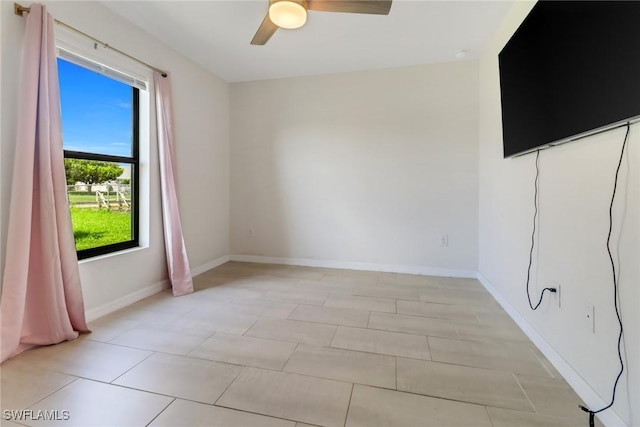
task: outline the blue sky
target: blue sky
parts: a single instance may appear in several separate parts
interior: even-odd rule
[[[131,156],[132,118],[132,87],[58,58],[58,71],[59,75],[64,149],[69,150],[114,155]]]

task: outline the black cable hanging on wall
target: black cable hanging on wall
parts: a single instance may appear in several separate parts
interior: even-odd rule
[[[530,308],[534,311],[538,309],[542,302],[544,294],[547,291],[553,293],[557,292],[556,288],[548,287],[544,288],[541,293],[538,301],[534,306],[531,300],[529,286],[530,288],[530,282],[531,270],[533,262],[533,253],[535,245],[536,226],[538,213],[538,203],[539,181],[540,170],[539,165],[540,150],[536,150],[536,161],[535,159],[536,172],[534,184],[535,185],[534,194],[534,205],[533,228],[531,236],[531,245],[529,255],[529,262],[527,271],[526,288],[527,298]]]
[[[619,326],[619,331],[617,343],[617,349],[620,367],[614,383],[611,400],[607,405],[597,410],[591,410],[587,407],[583,405],[579,405],[580,410],[589,413],[589,427],[595,427],[595,415],[604,411],[612,407],[615,401],[617,388],[620,379],[624,371],[624,362],[622,354],[623,325],[618,301],[619,287],[616,267],[610,245],[613,228],[613,207],[617,191],[618,179],[630,131],[630,121],[626,125],[627,129],[621,150],[615,174],[614,183],[611,199],[609,206],[609,228],[606,241],[606,245],[612,272],[615,311]],[[540,150],[536,150],[536,158],[535,162],[536,172],[534,184],[534,206],[533,227],[531,237],[531,245],[529,253],[529,262],[527,271],[526,288],[527,298],[530,308],[534,311],[538,309],[542,302],[545,292],[549,292],[553,293],[558,292],[556,288],[548,287],[544,288],[541,293],[538,302],[534,305],[531,300],[530,291],[530,286],[531,270],[533,262],[533,253],[535,246],[535,237],[537,229],[539,181],[540,171],[539,164]]]
[[[579,405],[580,409],[589,414],[589,427],[595,427],[594,416],[612,407],[615,401],[617,387],[620,379],[624,371],[624,362],[622,354],[623,325],[618,302],[618,296],[619,292],[618,285],[616,268],[612,253],[610,244],[613,227],[613,207],[617,190],[618,178],[630,131],[630,122],[626,124],[627,129],[623,143],[615,175],[613,191],[609,207],[609,228],[606,243],[607,250],[611,266],[613,282],[614,300],[614,305],[619,327],[619,332],[617,344],[617,349],[620,366],[620,368],[613,387],[611,400],[607,405],[597,410],[591,410],[587,407],[583,405]]]

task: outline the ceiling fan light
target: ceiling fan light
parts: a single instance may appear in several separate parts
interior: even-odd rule
[[[293,29],[298,28],[305,24],[307,16],[307,11],[302,5],[293,1],[285,0],[274,2],[269,6],[269,17],[273,23],[282,28],[289,29]]]

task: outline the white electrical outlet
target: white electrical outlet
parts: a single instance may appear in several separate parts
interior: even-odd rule
[[[554,296],[557,302],[557,306],[558,308],[562,308],[562,292],[560,283],[552,282],[550,286],[550,287],[555,288],[556,288],[556,292]]]
[[[585,328],[591,332],[591,333],[595,334],[595,308],[592,304],[588,304],[584,306],[583,319]]]
[[[254,236],[254,229],[252,228],[248,228],[247,232],[247,236],[251,238],[252,237]]]
[[[442,247],[446,247],[449,245],[448,236],[449,235],[441,235],[439,240],[441,248]]]

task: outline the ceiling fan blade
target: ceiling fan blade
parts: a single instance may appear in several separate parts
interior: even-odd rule
[[[331,12],[356,13],[369,14],[388,15],[392,4],[392,0],[307,0],[308,10]]]
[[[268,12],[250,43],[252,45],[265,45],[267,42],[276,31],[279,27],[272,22],[270,18]]]

